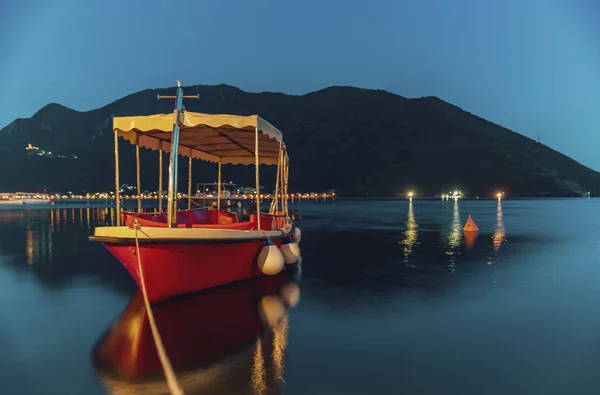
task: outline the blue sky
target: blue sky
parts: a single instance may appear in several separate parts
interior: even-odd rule
[[[542,142],[599,171],[600,166],[600,1],[590,0],[390,0],[354,1],[302,0],[297,2],[256,0],[116,0],[94,1],[68,0],[23,0],[0,2],[0,128],[18,117],[28,117],[51,101],[82,111],[99,107],[141,89],[173,86],[178,78],[186,85],[227,83],[249,91],[279,91],[298,95],[335,84],[384,89],[409,97],[437,96],[476,114]]]

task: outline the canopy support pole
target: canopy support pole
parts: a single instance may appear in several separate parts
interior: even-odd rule
[[[260,202],[260,194],[259,171],[259,140],[258,128],[255,128],[255,170],[256,192],[256,206],[257,224],[259,231],[261,228]]]
[[[114,130],[114,134],[115,156],[115,185],[116,215],[116,226],[120,226],[120,221],[121,217],[120,210],[120,193],[119,170],[119,164],[118,141],[118,134],[117,130]]]
[[[222,173],[222,164],[219,160],[218,167],[218,179],[217,198],[217,210],[220,210],[221,204],[221,195],[222,191],[221,187]]]
[[[192,156],[189,157],[188,170],[188,210],[192,209],[191,208],[192,184]]]
[[[280,141],[278,156],[277,170],[276,177],[276,186],[273,200],[271,204],[270,214],[277,214],[278,208],[279,198],[278,200],[279,194],[280,184],[279,182],[280,178],[281,156],[281,150],[282,142]]]
[[[171,138],[171,149],[169,170],[168,193],[167,199],[168,203],[167,211],[168,223],[168,228],[176,227],[177,198],[176,200],[177,192],[178,164],[180,121],[180,114],[184,111],[183,98],[195,98],[199,99],[199,95],[193,96],[184,96],[181,86],[181,81],[177,80],[177,96],[165,96],[157,95],[157,99],[176,99],[176,102],[174,112],[174,119],[173,130]]]
[[[284,161],[285,155],[283,149],[280,155],[281,155],[281,161],[280,182],[280,194],[281,212],[284,213],[284,186],[285,182],[284,177],[284,168],[285,164]]]
[[[285,180],[284,187],[284,195],[285,209],[284,208],[285,214],[286,222],[289,223],[289,219],[288,200],[288,193],[289,171],[289,159],[287,156],[287,152],[284,158],[285,168],[284,166],[285,171],[284,182]]]
[[[142,213],[142,196],[141,185],[140,164],[140,153],[139,140],[139,136],[138,136],[136,144],[136,173],[137,181],[138,209],[138,213]]]
[[[162,202],[163,180],[163,156],[162,141],[160,141],[159,144],[159,183],[158,204],[159,208],[158,210],[159,214],[162,214]]]

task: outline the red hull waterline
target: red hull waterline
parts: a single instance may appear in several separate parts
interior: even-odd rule
[[[268,237],[278,248],[291,230],[277,230],[277,225],[273,218],[261,215],[261,229],[257,229],[255,222],[220,224],[182,224],[176,228],[167,228],[162,224],[140,218],[143,224],[140,230],[136,231],[131,220],[132,215],[127,215],[124,222],[131,226],[105,227],[98,227],[90,240],[102,243],[108,250],[127,270],[142,290],[142,284],[139,269],[140,263],[143,273],[145,286],[149,301],[153,303],[160,302],[176,296],[187,294],[249,279],[263,275],[257,264],[257,258]],[[136,243],[137,236],[139,245],[139,264]],[[249,228],[245,230],[233,228],[238,226]]]
[[[190,293],[252,278],[263,275],[258,268],[256,258],[265,241],[261,240],[213,244],[204,243],[188,244],[140,244],[140,258],[148,297],[151,302],[158,302],[179,295]],[[103,243],[116,259],[120,261],[134,279],[141,290],[141,283],[138,268],[138,262],[135,243],[131,245],[108,243]],[[282,237],[278,240],[272,240],[275,245],[281,245]]]

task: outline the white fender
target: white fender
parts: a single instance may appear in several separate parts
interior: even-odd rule
[[[286,264],[293,264],[297,262],[300,256],[300,249],[297,243],[293,242],[289,242],[287,243],[283,243],[280,248],[284,258]]]
[[[285,259],[281,251],[272,243],[270,239],[268,239],[267,244],[263,246],[261,250],[258,255],[257,262],[259,270],[264,274],[269,275],[275,275],[279,273],[284,268]]]
[[[296,227],[294,228],[293,239],[295,243],[299,243],[301,240],[301,229],[298,227]]]

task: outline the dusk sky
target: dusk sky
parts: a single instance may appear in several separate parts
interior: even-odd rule
[[[298,95],[336,84],[388,90],[407,97],[437,96],[466,110],[542,142],[599,171],[600,168],[600,0],[452,0],[318,1],[136,0],[83,1],[79,0],[19,0],[0,3],[0,128],[20,117],[29,117],[51,101],[82,111],[101,107],[121,97],[143,89],[173,86],[178,78],[186,85],[227,83],[248,91],[279,91]]]

